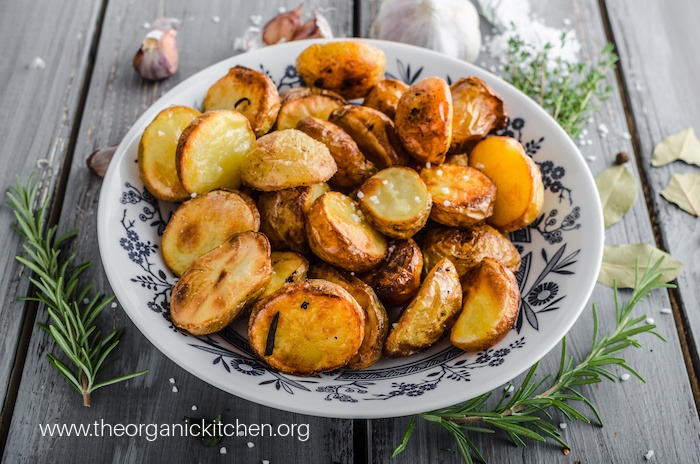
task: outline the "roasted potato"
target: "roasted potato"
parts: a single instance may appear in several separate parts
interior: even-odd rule
[[[270,133],[256,140],[252,149],[245,158],[241,166],[241,174],[243,182],[250,187],[263,191],[271,191],[309,185],[324,182],[331,178],[337,170],[337,166],[327,147],[322,143],[315,140],[304,133],[295,129],[289,129]]]
[[[468,227],[485,219],[493,213],[493,206],[496,193],[496,187],[490,179],[477,169],[461,165],[445,163],[445,164],[422,169],[420,175],[433,199],[433,203],[429,218],[441,224],[454,227]]]
[[[395,121],[396,131],[403,146],[410,156],[422,163],[442,164],[445,160],[446,154],[451,144],[453,111],[452,98],[448,84],[443,79],[436,77],[429,77],[406,90],[401,96],[396,109]]]
[[[332,111],[349,103],[341,96],[333,92],[325,90],[306,87],[298,87],[289,90],[284,93],[276,124],[276,129],[280,130],[296,128],[298,122],[307,117],[312,117],[327,120]]]
[[[454,117],[452,127],[452,139],[450,151],[454,153],[466,150],[493,130],[504,128],[507,121],[507,112],[502,98],[479,78],[474,76],[461,78],[450,86],[454,111]]]
[[[364,100],[363,105],[380,111],[388,116],[389,118],[394,119],[399,99],[403,93],[409,86],[401,81],[389,78],[379,81],[371,90]]]
[[[228,73],[209,88],[203,104],[204,111],[223,109],[236,110],[245,116],[249,121],[253,131],[257,137],[264,135],[271,129],[276,120],[280,105],[280,99],[277,88],[271,78],[261,72],[241,66],[237,66],[230,69]]]
[[[464,276],[469,270],[475,267],[486,257],[491,257],[498,260],[513,272],[517,272],[520,264],[520,256],[518,251],[508,238],[487,224],[479,224],[467,229],[441,228],[434,229],[429,232],[423,241],[422,248],[424,263],[424,269],[429,269],[444,257],[450,258],[455,265],[460,277]]]
[[[309,278],[322,279],[340,285],[358,302],[365,314],[364,338],[358,351],[348,363],[347,367],[354,369],[363,369],[371,366],[380,359],[384,343],[387,337],[389,324],[386,310],[371,287],[366,284],[359,279],[353,276],[338,270],[327,264],[320,263],[311,267],[309,271]]]
[[[166,264],[177,276],[181,276],[192,264],[198,258],[223,243],[233,234],[246,231],[258,231],[260,226],[260,215],[254,202],[247,196],[237,191],[216,190],[196,197],[182,204],[175,212],[168,223],[162,237],[161,248],[163,258]]]
[[[317,118],[308,117],[301,120],[297,125],[297,129],[305,133],[311,137],[327,146],[338,167],[337,173],[328,181],[330,185],[342,190],[349,190],[358,186],[368,178],[377,172],[376,167],[364,157],[356,143],[343,129],[328,121]]]
[[[307,236],[305,229],[306,213],[317,198],[330,190],[327,184],[321,183],[309,186],[261,193],[257,203],[261,218],[260,229],[269,239],[274,250],[291,250],[308,257],[313,255],[308,245]]]
[[[414,240],[410,238],[390,241],[387,258],[376,268],[361,276],[362,280],[372,287],[382,302],[389,306],[401,306],[409,302],[418,292],[421,282],[421,276],[423,268],[423,257],[420,249]]]
[[[499,136],[494,136],[483,140],[476,145],[469,156],[469,165],[480,170],[490,178],[496,186],[497,190],[494,205],[493,214],[486,220],[489,224],[504,232],[511,232],[522,228],[532,223],[539,215],[542,209],[544,200],[544,188],[539,168],[526,153],[522,145],[515,138]]]
[[[466,153],[448,154],[446,158],[445,163],[461,165],[462,166],[468,166],[468,156]]]
[[[386,58],[384,52],[375,46],[359,41],[340,41],[321,44],[314,44],[305,49],[297,58],[296,66],[300,75],[309,86],[330,90],[338,93],[348,100],[365,97],[374,86],[383,78],[386,67]]]
[[[255,141],[255,135],[247,118],[237,111],[229,110],[217,110],[205,113],[193,120],[182,133],[178,142],[176,154],[176,164],[178,177],[187,192],[199,194],[221,188],[238,188],[241,184],[241,163]]]
[[[248,231],[233,235],[225,242],[201,257],[194,262],[172,289],[170,308],[171,319],[174,325],[195,335],[204,335],[219,331],[231,322],[244,308],[247,302],[256,297],[270,280],[272,273],[269,242],[263,234]]]
[[[408,158],[395,131],[394,124],[387,116],[380,112],[371,108],[354,105],[347,105],[333,111],[328,120],[339,126],[352,137],[366,158],[372,162],[377,168],[382,169],[392,166],[407,164]]]
[[[173,202],[180,202],[188,199],[190,195],[183,186],[178,177],[176,166],[176,151],[179,138],[183,130],[201,113],[195,109],[183,106],[172,106],[161,111],[147,127],[141,137],[138,149],[138,162],[140,176],[148,191],[159,200]]]
[[[271,254],[271,261],[273,273],[271,278],[258,298],[259,299],[265,298],[278,290],[288,283],[304,281],[306,278],[309,265],[308,261],[298,253],[286,251],[273,251]]]
[[[462,307],[462,290],[454,264],[449,259],[444,258],[435,265],[428,274],[415,297],[402,313],[395,328],[391,331],[385,345],[384,351],[387,356],[394,357],[407,356],[418,352],[437,342],[454,321]]]
[[[384,236],[371,226],[364,218],[359,206],[350,198],[338,192],[328,192],[316,200],[307,213],[306,231],[311,250],[319,257],[328,263],[349,271],[360,272],[366,271],[378,265],[384,258],[387,252],[387,242]]]
[[[404,167],[392,167],[383,170],[366,180],[356,194],[361,208],[369,222],[378,230],[388,236],[398,238],[407,238],[412,236],[424,226],[431,212],[432,200],[427,188],[421,177],[412,169]]]
[[[303,282],[290,283],[268,297],[257,302],[253,308],[249,319],[248,336],[251,347],[256,354],[273,368],[281,372],[298,375],[311,375],[339,368],[347,364],[359,350],[364,337],[364,311],[351,295],[339,285],[323,280],[313,279]]]
[[[487,257],[481,261],[480,265],[466,276],[462,310],[458,318],[452,327],[450,338],[453,345],[466,351],[482,351],[494,345],[504,337],[515,323],[519,310],[521,296],[515,276],[497,260]]]

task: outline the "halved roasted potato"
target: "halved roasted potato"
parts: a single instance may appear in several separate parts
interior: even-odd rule
[[[309,278],[322,279],[340,285],[359,303],[365,314],[364,338],[358,351],[348,363],[347,367],[354,369],[363,369],[371,366],[380,359],[384,343],[387,337],[389,324],[386,310],[371,287],[352,275],[340,271],[325,263],[319,263],[309,268]]]
[[[273,251],[271,254],[271,262],[273,271],[273,275],[258,298],[259,299],[265,298],[278,290],[288,283],[304,281],[306,277],[309,266],[308,260],[298,253],[287,251]]]
[[[310,185],[327,181],[337,172],[337,166],[327,147],[322,143],[315,140],[304,133],[295,129],[288,129],[270,133],[256,140],[252,149],[245,158],[241,166],[241,174],[243,182],[247,185],[261,191],[272,191]]]
[[[454,111],[454,117],[452,127],[452,139],[450,152],[458,152],[466,150],[493,130],[505,127],[507,120],[507,112],[502,98],[479,78],[475,76],[461,78],[450,86]]]
[[[327,146],[338,167],[337,173],[327,182],[340,190],[347,190],[355,188],[368,178],[377,172],[376,166],[366,159],[353,139],[342,129],[333,123],[319,118],[308,117],[299,121],[296,128]]]
[[[404,167],[391,167],[383,170],[366,180],[356,194],[361,208],[367,218],[379,231],[388,236],[398,238],[407,238],[412,236],[424,226],[431,212],[432,200],[427,188],[421,177],[412,169]]]
[[[203,103],[204,111],[223,109],[237,110],[249,120],[253,131],[258,138],[270,130],[275,122],[280,106],[280,100],[277,88],[271,78],[262,72],[241,66],[235,66],[223,77],[210,87]]]
[[[397,105],[400,98],[403,92],[410,87],[403,82],[396,79],[387,78],[380,81],[374,86],[364,100],[363,105],[380,111],[388,116],[389,118],[394,119]]]
[[[361,276],[362,280],[372,287],[382,302],[389,306],[401,306],[409,302],[416,294],[420,288],[423,265],[423,257],[420,249],[412,238],[395,240],[390,242],[386,259],[376,268]]]
[[[199,194],[221,188],[238,188],[241,184],[241,163],[255,141],[255,135],[247,118],[237,111],[229,110],[217,110],[205,113],[193,120],[182,133],[177,146],[176,165],[179,178],[187,192]]]
[[[183,186],[178,177],[176,166],[176,152],[178,141],[183,130],[201,113],[195,109],[183,106],[172,106],[161,111],[147,127],[140,140],[138,150],[138,162],[140,176],[149,192],[159,200],[173,202],[180,202],[189,198],[190,194]]]
[[[519,310],[521,296],[515,276],[497,260],[487,257],[481,261],[480,265],[466,276],[465,280],[462,311],[452,327],[450,338],[453,345],[466,351],[480,351],[485,350],[494,345],[504,337],[515,323]]]
[[[296,128],[298,122],[307,117],[312,117],[327,120],[332,111],[349,103],[344,98],[337,94],[327,90],[305,87],[298,87],[289,90],[283,94],[281,105],[277,119],[276,126],[277,130]]]
[[[358,351],[364,338],[364,311],[351,295],[339,285],[323,280],[314,279],[306,281],[288,284],[268,297],[257,302],[253,308],[249,319],[248,336],[251,347],[256,354],[274,369],[284,373],[307,376],[339,368],[347,364]]]
[[[504,232],[511,232],[522,228],[532,223],[539,215],[542,209],[544,200],[544,188],[539,168],[526,153],[522,145],[514,137],[494,136],[483,140],[476,145],[469,156],[469,165],[480,170],[490,178],[496,186],[497,190],[494,205],[493,214],[486,220],[489,224]]]
[[[176,275],[181,276],[192,264],[196,259],[223,243],[233,234],[246,231],[258,231],[260,226],[260,215],[254,202],[247,196],[238,191],[216,190],[196,197],[182,204],[175,212],[168,223],[162,237],[161,248],[163,258],[166,264]]]
[[[395,131],[394,123],[384,114],[371,108],[357,105],[347,105],[333,111],[328,120],[339,126],[352,137],[357,144],[364,156],[380,169],[384,169],[391,166],[404,165],[408,162],[408,158]]]
[[[338,192],[328,192],[315,201],[307,213],[306,229],[310,248],[318,257],[331,264],[349,271],[361,272],[369,270],[379,264],[384,258],[387,252],[387,242],[384,236],[371,226],[364,217],[358,205],[350,198]]]
[[[365,97],[370,90],[383,78],[386,67],[386,56],[382,50],[372,45],[359,41],[339,41],[322,44],[314,44],[305,49],[297,58],[296,66],[300,75],[309,86],[331,90],[338,93],[348,100]]]
[[[456,318],[462,306],[462,290],[454,264],[449,259],[444,258],[431,269],[416,296],[402,313],[395,328],[391,331],[385,345],[384,351],[387,356],[393,357],[406,356],[417,353],[435,343],[440,339]]]
[[[420,175],[433,199],[433,203],[430,218],[435,221],[444,225],[455,227],[468,227],[489,217],[493,212],[493,206],[496,195],[496,187],[490,179],[477,169],[461,165],[445,163],[445,164],[422,169]]]
[[[517,272],[520,264],[520,255],[515,247],[506,236],[487,224],[478,224],[468,229],[440,228],[431,230],[426,236],[422,244],[422,250],[425,268],[429,269],[446,256],[450,258],[456,266],[459,276],[463,276],[471,269],[475,267],[486,257],[491,257],[498,260],[513,272]]]
[[[436,77],[429,77],[424,80],[412,86],[402,94],[397,106],[394,120],[397,133],[405,150],[414,158],[422,163],[440,164],[444,162],[446,154],[451,144],[453,111],[452,104],[452,98],[448,84],[443,79]]]
[[[174,325],[195,335],[204,335],[219,331],[231,322],[244,308],[247,302],[264,289],[272,274],[269,243],[265,235],[255,232],[242,232],[231,237],[225,242],[212,250],[195,261],[173,288],[171,296],[170,311],[171,318]]]

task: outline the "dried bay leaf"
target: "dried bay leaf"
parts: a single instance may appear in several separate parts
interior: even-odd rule
[[[662,166],[679,159],[691,164],[700,165],[700,142],[691,127],[671,136],[666,138],[657,145],[654,150],[652,160],[652,166]]]
[[[646,271],[648,267],[656,263],[661,257],[665,258],[660,268],[664,269],[662,276],[662,282],[666,283],[675,279],[681,272],[683,264],[669,254],[647,243],[632,244],[608,246],[604,248],[603,260],[597,281],[611,288],[616,280],[618,288],[633,288],[635,284],[635,270],[637,262],[640,276]]]
[[[660,193],[666,200],[675,204],[685,211],[695,216],[700,216],[700,173],[689,173],[687,174],[674,174],[669,181],[668,186]]]
[[[603,209],[604,220],[604,224],[606,228],[620,220],[624,215],[633,205],[637,196],[637,187],[635,179],[632,173],[627,167],[622,165],[610,167],[596,176],[595,180]]]

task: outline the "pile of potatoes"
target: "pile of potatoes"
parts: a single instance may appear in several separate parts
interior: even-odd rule
[[[271,367],[285,373],[311,375],[345,366],[354,369],[368,368],[383,356],[407,356],[429,347],[450,331],[450,342],[463,350],[483,350],[503,338],[516,319],[521,299],[514,273],[520,265],[520,254],[504,234],[526,226],[539,215],[543,200],[542,175],[516,139],[488,135],[506,124],[506,110],[502,98],[477,77],[465,77],[450,85],[434,76],[410,86],[393,79],[384,79],[386,59],[382,50],[359,40],[310,45],[297,59],[297,69],[309,87],[295,88],[281,95],[268,75],[238,65],[210,87],[200,111],[179,105],[164,109],[144,131],[139,147],[139,169],[146,188],[159,200],[181,203],[163,233],[161,248],[164,261],[180,279],[172,290],[170,310],[173,324],[197,336],[219,331],[238,317],[249,317],[248,332],[251,348]],[[386,308],[403,308],[395,324],[388,319]],[[363,97],[362,105],[348,103]]]

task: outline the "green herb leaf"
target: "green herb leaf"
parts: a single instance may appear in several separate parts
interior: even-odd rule
[[[669,181],[668,186],[660,193],[666,200],[675,204],[685,211],[695,216],[700,216],[700,174],[696,173],[690,173],[686,174],[674,174]]]
[[[604,224],[606,228],[619,221],[635,202],[637,195],[637,187],[635,179],[631,171],[626,167],[622,165],[608,168],[597,175],[595,179],[603,209],[604,220]]]
[[[660,275],[660,281],[664,284],[675,279],[681,272],[683,264],[667,253],[647,243],[605,246],[603,260],[597,281],[612,288],[615,282],[618,288],[634,288],[637,269],[641,272],[646,272],[651,264],[664,257],[664,268]]]
[[[653,152],[652,166],[662,166],[680,159],[690,164],[694,164],[700,166],[700,142],[691,127],[671,136],[666,138],[656,146]]]

